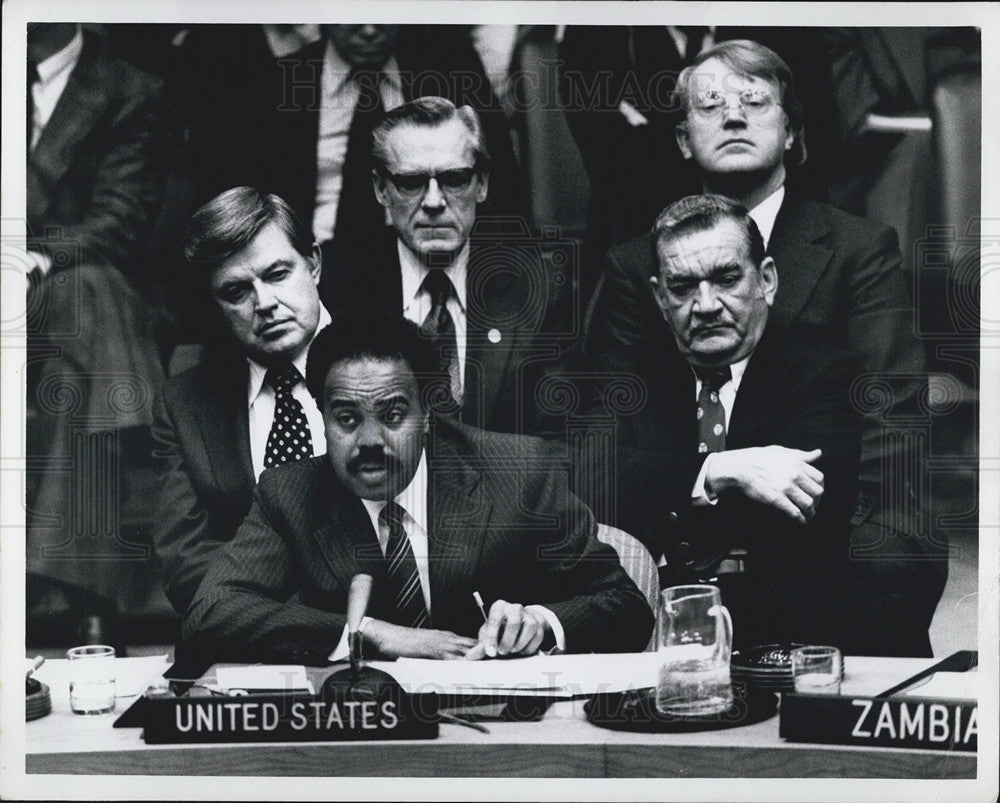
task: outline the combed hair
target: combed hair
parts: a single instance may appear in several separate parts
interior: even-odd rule
[[[654,266],[658,266],[658,247],[694,232],[711,230],[722,221],[728,219],[738,224],[744,230],[750,258],[758,270],[765,257],[765,248],[762,236],[755,222],[745,207],[730,199],[719,195],[706,194],[685,197],[666,207],[657,218],[650,236],[650,241],[654,256]]]
[[[791,167],[801,166],[806,160],[806,151],[803,108],[796,94],[792,70],[778,54],[760,43],[750,40],[731,40],[722,42],[703,52],[679,74],[672,98],[674,107],[686,112],[690,105],[691,82],[701,65],[711,59],[717,59],[739,75],[764,79],[778,83],[780,104],[787,115],[794,140],[792,147],[785,155],[785,161]]]
[[[188,264],[202,268],[205,274],[209,274],[225,260],[244,249],[268,223],[274,222],[285,234],[296,251],[307,259],[311,257],[314,244],[314,235],[287,202],[275,194],[267,194],[249,186],[240,186],[224,191],[207,202],[192,215],[182,241],[183,253]]]
[[[436,96],[422,96],[389,111],[373,131],[372,153],[376,172],[384,173],[389,158],[388,151],[388,136],[395,129],[404,125],[425,126],[438,126],[456,118],[460,120],[468,131],[471,137],[475,158],[475,166],[480,175],[488,175],[490,164],[490,156],[486,144],[482,124],[478,114],[472,106],[466,105],[458,107],[448,99]]]
[[[441,368],[433,340],[423,335],[418,326],[400,315],[359,315],[339,311],[333,318],[331,323],[316,336],[309,349],[305,376],[307,388],[322,411],[323,407],[323,390],[331,367],[340,361],[370,358],[377,359],[401,359],[409,365],[417,381],[424,409],[430,409],[438,393],[450,394],[449,375]]]

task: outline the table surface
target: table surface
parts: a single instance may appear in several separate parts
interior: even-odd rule
[[[277,743],[210,745],[145,745],[139,728],[113,729],[112,722],[135,698],[119,698],[117,713],[94,716],[73,715],[69,708],[65,661],[48,661],[35,675],[51,687],[53,712],[47,717],[26,723],[26,772],[76,774],[342,776],[695,777],[976,778],[976,754],[940,751],[787,743],[778,736],[778,716],[750,726],[694,733],[648,734],[613,731],[594,726],[584,718],[582,699],[556,701],[539,722],[488,722],[489,735],[459,725],[441,724],[439,738],[429,741]],[[874,695],[936,662],[932,659],[846,657],[842,694]],[[125,662],[149,659],[118,659]]]

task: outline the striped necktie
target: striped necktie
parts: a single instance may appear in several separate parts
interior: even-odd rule
[[[389,535],[385,553],[385,558],[389,584],[389,593],[396,607],[396,623],[406,627],[420,628],[429,625],[429,615],[424,603],[420,579],[412,547],[403,525],[405,512],[401,506],[394,502],[389,502],[380,513],[380,519],[388,525]]]

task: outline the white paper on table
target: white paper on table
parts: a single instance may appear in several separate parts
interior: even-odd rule
[[[394,662],[370,662],[371,666],[387,672],[409,693],[434,692],[445,694],[495,693],[550,697],[568,697],[656,686],[660,657],[655,653],[629,653],[625,654],[610,654],[538,655],[526,658],[498,659],[478,661],[445,661],[401,658]]]
[[[170,663],[167,654],[150,656],[121,658],[114,658],[116,682],[115,694],[119,698],[136,696],[143,693],[154,681],[162,677]],[[63,659],[56,659],[44,662],[32,676],[50,686],[54,693],[62,693],[62,689],[68,689],[70,673],[70,661]],[[33,660],[27,659],[25,665],[26,671],[31,665]]]
[[[305,691],[314,694],[314,688],[307,676],[305,667],[301,665],[256,665],[251,666],[217,667],[215,672],[216,676],[216,685],[223,691],[238,689],[250,691],[261,690]]]
[[[911,696],[964,699],[978,699],[977,689],[979,678],[978,672],[974,669],[966,672],[937,672],[925,683],[905,691],[904,695]]]

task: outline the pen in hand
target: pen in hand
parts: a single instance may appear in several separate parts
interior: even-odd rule
[[[488,617],[486,613],[483,600],[480,593],[477,589],[473,594],[474,599],[480,611],[484,621],[484,623],[488,622]],[[486,645],[484,651],[487,657],[496,657],[496,647],[491,645]]]

